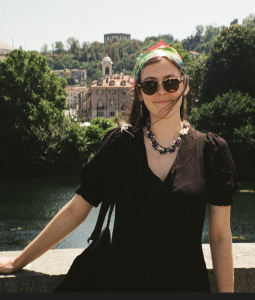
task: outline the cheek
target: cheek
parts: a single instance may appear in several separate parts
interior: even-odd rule
[[[149,96],[145,94],[142,93],[141,96],[141,100],[143,100],[146,107],[148,108],[148,106],[150,106],[151,101],[152,103],[153,96]]]

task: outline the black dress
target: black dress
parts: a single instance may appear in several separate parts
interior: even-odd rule
[[[109,198],[116,202],[115,219],[112,241],[110,248],[106,255],[93,269],[95,292],[209,292],[210,288],[207,271],[202,250],[201,240],[206,208],[208,202],[215,205],[232,205],[232,195],[237,189],[237,177],[233,161],[226,142],[216,134],[211,133],[203,134],[191,128],[180,146],[175,162],[163,183],[151,170],[148,165],[142,129],[138,129],[132,138],[129,130],[122,130],[122,134],[119,128],[108,132],[104,138],[94,158],[83,167],[81,174],[82,184],[76,192],[94,206],[98,206],[102,200]]]

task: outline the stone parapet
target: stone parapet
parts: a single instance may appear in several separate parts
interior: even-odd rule
[[[5,293],[28,293],[51,292],[56,285],[63,279],[75,257],[81,253],[84,249],[54,249],[49,251],[23,269],[13,274],[0,275],[0,292]],[[255,292],[255,243],[233,243],[233,253],[235,273],[235,293],[244,293]],[[203,248],[206,264],[208,271],[212,292],[215,292],[215,284],[213,274],[212,264],[209,246],[208,244],[203,244]],[[0,257],[16,257],[21,251],[8,251],[6,252],[0,252]]]

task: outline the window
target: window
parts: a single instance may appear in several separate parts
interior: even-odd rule
[[[116,99],[110,99],[109,102],[109,106],[112,106],[110,107],[116,106]]]
[[[103,82],[100,80],[97,81],[97,86],[102,86]]]
[[[126,90],[122,90],[122,94],[125,95],[126,95],[127,91]]]
[[[97,103],[98,107],[98,108],[102,108],[103,107],[103,103],[102,99],[99,99]]]
[[[98,116],[102,116],[100,117],[104,116],[104,112],[98,112]]]
[[[116,94],[116,90],[109,90],[109,94],[114,95]]]
[[[111,117],[115,116],[115,112],[109,112],[109,116],[113,116]]]
[[[122,103],[121,108],[123,109],[128,107],[128,100],[124,100]]]
[[[126,81],[124,80],[121,81],[121,86],[125,86],[126,85]]]
[[[101,89],[97,90],[97,95],[101,95],[104,94],[104,90],[99,90]]]
[[[111,80],[109,84],[109,86],[114,86],[115,85],[115,81],[113,80]]]

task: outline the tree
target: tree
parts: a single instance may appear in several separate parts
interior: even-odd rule
[[[42,161],[45,154],[45,148],[38,146],[39,135],[43,133],[53,135],[53,126],[61,126],[64,118],[63,110],[65,109],[66,93],[64,89],[67,82],[49,69],[46,58],[36,52],[26,52],[22,50],[15,50],[4,60],[0,64],[0,136],[3,143],[1,147],[0,157],[1,165],[5,172],[10,173],[19,170],[25,172],[31,165],[35,166]],[[54,160],[54,155],[57,155],[58,147],[48,146],[57,151],[53,154],[51,150],[48,157],[49,161]]]
[[[238,19],[234,19],[230,24],[230,26],[234,24],[238,24]]]
[[[47,44],[43,44],[43,45],[41,49],[41,53],[46,54],[47,54],[48,50],[48,45]],[[21,49],[22,49],[22,48],[21,47]]]
[[[50,68],[53,69],[54,67],[54,59],[51,57],[47,57],[47,62]]]
[[[75,54],[78,49],[79,52],[80,48],[80,44],[79,40],[73,37],[69,38],[68,38],[66,42],[68,49],[71,52],[69,53]]]
[[[199,108],[192,109],[190,118],[190,122],[194,124],[196,129],[205,132],[210,131],[221,135],[227,142],[230,148],[240,179],[244,180],[249,179],[255,180],[254,168],[255,170],[255,99],[251,97],[248,93],[234,92],[231,90],[221,96],[217,96],[215,100],[211,102],[202,104]]]
[[[255,27],[255,15],[253,14],[249,14],[249,16],[242,21],[242,25],[247,27],[247,28],[251,29]]]
[[[54,55],[54,49],[55,51],[54,47],[54,43],[51,44],[53,53]]]
[[[68,85],[76,85],[77,83],[73,77],[69,77],[71,78],[67,78],[67,81]]]
[[[189,106],[194,106],[197,102],[196,103],[197,99],[199,104],[200,96],[201,86],[203,79],[206,61],[207,57],[205,54],[202,54],[197,57],[192,57],[192,62],[187,64],[188,73],[189,79],[189,92],[187,96],[188,103],[188,107],[187,112],[189,115]]]
[[[61,54],[62,51],[63,53],[64,49],[64,44],[60,41],[56,41],[55,44],[55,48],[58,52],[58,54]]]
[[[230,26],[230,28],[224,28],[215,41],[211,49],[206,62],[204,75],[201,90],[201,96],[200,101],[201,103],[213,101],[217,95],[221,95],[227,92],[231,89],[234,91],[240,91],[244,93],[248,93],[253,97],[255,97],[254,81],[255,75],[255,31],[240,25],[235,24]]]
[[[95,80],[99,80],[102,76],[102,71],[97,69],[96,69],[93,74],[92,77],[92,81]]]
[[[194,28],[196,28],[196,35],[200,37],[200,39],[204,31],[204,26],[200,25],[198,25]]]

